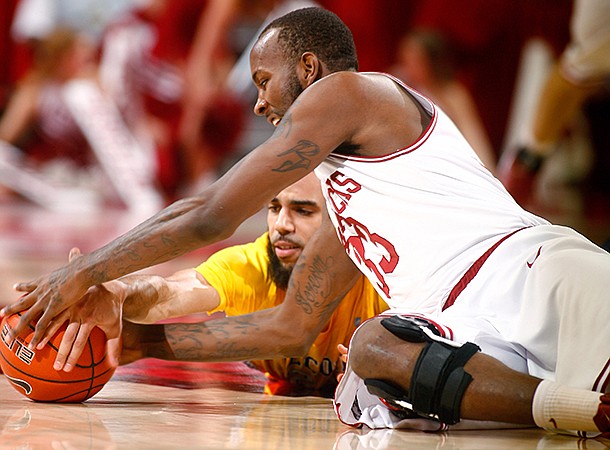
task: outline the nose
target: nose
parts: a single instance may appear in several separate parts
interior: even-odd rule
[[[254,113],[259,116],[264,116],[268,108],[268,104],[266,100],[259,95],[256,102],[254,106]]]
[[[295,229],[294,222],[290,213],[286,208],[282,208],[279,213],[276,220],[275,227],[276,230],[279,234],[284,235],[291,233],[293,233]]]

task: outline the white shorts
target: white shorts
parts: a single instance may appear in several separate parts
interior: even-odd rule
[[[493,356],[515,370],[540,378],[553,380],[568,386],[601,392],[607,390],[610,379],[610,348],[610,254],[569,228],[546,225],[525,229],[510,237],[494,251],[452,306],[431,319],[443,336],[458,342],[475,342],[485,354]],[[350,370],[349,365],[335,393],[335,408],[340,420],[350,425],[364,424],[372,428],[385,428],[404,427],[428,430],[442,427],[438,423],[430,422],[422,426],[424,419],[399,421],[378,398],[370,395],[360,378]]]

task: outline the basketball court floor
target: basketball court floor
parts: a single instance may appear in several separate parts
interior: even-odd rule
[[[151,360],[143,360],[119,368],[112,379],[96,396],[81,404],[55,404],[35,403],[24,397],[11,386],[4,376],[0,374],[0,449],[108,449],[131,448],[145,449],[168,448],[241,449],[411,449],[603,449],[607,446],[599,441],[552,435],[536,429],[495,430],[433,434],[418,432],[381,430],[354,430],[337,422],[330,398],[269,396],[263,394],[263,376],[242,363],[180,363]],[[0,305],[14,302],[18,296],[11,287],[15,282],[30,280],[53,269],[64,262],[71,247],[78,246],[84,252],[91,251],[130,228],[142,219],[120,210],[51,212],[29,203],[0,197]],[[215,246],[148,270],[163,275],[199,263],[215,250]],[[234,236],[218,246],[249,241],[264,231],[264,216],[260,214],[242,226]]]

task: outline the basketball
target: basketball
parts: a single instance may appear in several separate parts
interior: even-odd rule
[[[67,325],[67,321],[41,350],[29,350],[27,347],[34,333],[34,325],[30,324],[29,329],[10,341],[8,334],[18,322],[21,313],[3,318],[0,328],[0,366],[6,378],[17,391],[34,401],[43,402],[61,402],[72,403],[83,402],[100,391],[113,375],[115,368],[111,366],[106,355],[106,335],[100,328],[96,327],[92,330],[87,343],[77,363],[71,372],[58,371],[52,368]]]

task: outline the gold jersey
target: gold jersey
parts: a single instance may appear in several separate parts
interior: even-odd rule
[[[388,307],[363,275],[345,296],[305,356],[299,357],[251,361],[251,365],[265,373],[269,381],[265,392],[280,394],[309,394],[332,395],[337,383],[336,376],[345,369],[337,348],[338,344],[348,345],[352,334],[359,324],[367,319],[385,311]],[[278,288],[270,278],[268,270],[269,262],[267,251],[268,234],[266,233],[251,243],[230,247],[217,252],[195,269],[219,292],[220,304],[216,309],[209,312],[224,311],[227,316],[241,315],[276,306],[284,300],[285,291]]]

